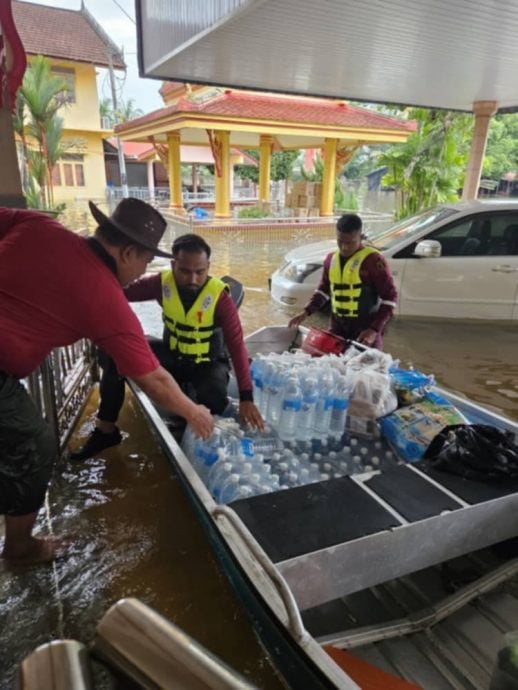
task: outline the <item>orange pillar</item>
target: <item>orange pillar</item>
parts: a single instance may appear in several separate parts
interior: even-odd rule
[[[498,105],[496,101],[478,101],[473,104],[473,109],[475,117],[475,122],[470,152],[463,189],[462,200],[471,200],[477,198],[483,162],[486,146],[491,116],[496,112]]]

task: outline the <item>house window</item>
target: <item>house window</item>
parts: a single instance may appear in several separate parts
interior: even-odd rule
[[[61,184],[61,176],[60,171],[59,164],[57,164],[53,166],[52,171],[52,184],[55,186],[60,186]]]
[[[74,184],[73,169],[72,164],[66,163],[64,163],[63,166],[64,178],[66,187],[67,186],[75,186]]]
[[[66,83],[67,86],[66,91],[58,96],[58,100],[63,103],[76,103],[76,81],[75,72],[73,69],[61,67],[52,67],[51,70],[52,75],[59,78]]]
[[[75,164],[74,167],[76,183],[76,186],[85,186],[84,175],[84,171],[82,163],[80,164]]]
[[[80,154],[64,154],[56,166],[58,169],[56,176],[60,178],[65,186],[81,186],[81,187],[85,186],[84,162],[84,156]],[[53,180],[55,174],[53,171]]]

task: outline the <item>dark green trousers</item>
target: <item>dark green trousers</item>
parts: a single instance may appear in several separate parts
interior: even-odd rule
[[[37,511],[41,507],[57,456],[58,449],[56,440],[49,426],[43,419],[20,381],[0,371],[0,514],[13,516],[24,515]]]

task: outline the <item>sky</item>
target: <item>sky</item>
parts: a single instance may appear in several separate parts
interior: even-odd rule
[[[135,5],[134,0],[85,0],[85,5],[87,9],[117,46],[123,48],[125,61],[127,66],[126,75],[121,71],[117,70],[117,98],[126,101],[133,99],[135,106],[144,112],[148,112],[164,106],[158,91],[162,83],[157,80],[141,79],[138,74],[137,51],[137,40],[135,20]],[[73,10],[81,10],[81,0],[32,0],[33,3]],[[111,98],[110,82],[106,70],[99,69],[98,83],[99,99]]]

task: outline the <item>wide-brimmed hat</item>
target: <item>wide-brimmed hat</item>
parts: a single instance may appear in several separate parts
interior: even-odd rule
[[[99,225],[110,224],[137,244],[154,252],[155,255],[172,258],[172,254],[158,249],[158,245],[166,229],[167,223],[163,216],[149,204],[137,198],[124,198],[117,206],[111,216],[107,216],[90,200],[89,207],[92,214]]]

